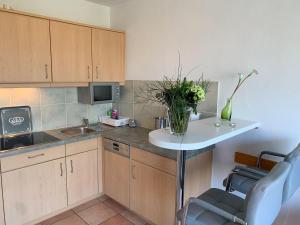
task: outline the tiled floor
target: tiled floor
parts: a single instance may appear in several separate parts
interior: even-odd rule
[[[65,212],[61,214],[42,222],[36,225],[147,225],[145,221],[144,221],[136,215],[119,204],[106,196],[102,196],[102,197],[92,200],[73,209]]]

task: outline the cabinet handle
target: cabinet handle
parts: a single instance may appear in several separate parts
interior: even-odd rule
[[[136,179],[136,178],[134,174],[134,170],[136,166],[134,165],[132,165],[132,179]]]
[[[48,78],[48,64],[45,64],[45,77],[47,81]]]
[[[96,76],[97,80],[99,76],[99,68],[100,67],[96,66]]]
[[[70,161],[71,168],[71,172],[72,174],[74,170],[73,169],[73,160]]]
[[[40,154],[31,156],[28,156],[28,159],[32,159],[46,155],[43,153]]]
[[[60,176],[63,176],[63,166],[62,168],[63,164],[61,162],[60,165],[60,169],[61,171]]]
[[[88,66],[88,79],[90,79],[90,66]]]

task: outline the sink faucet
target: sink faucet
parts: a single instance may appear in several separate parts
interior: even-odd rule
[[[86,127],[90,126],[89,125],[89,120],[87,118],[83,118],[82,121],[83,121],[83,125]]]

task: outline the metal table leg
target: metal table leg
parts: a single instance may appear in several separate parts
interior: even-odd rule
[[[186,155],[186,151],[178,151],[177,154],[177,168],[176,193],[176,213],[181,209],[183,208],[184,202],[184,185],[185,167]],[[176,219],[176,224],[179,225],[180,225],[180,221],[177,220],[177,216]]]

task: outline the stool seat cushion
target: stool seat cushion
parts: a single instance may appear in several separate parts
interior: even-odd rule
[[[212,188],[207,191],[197,198],[207,202],[232,214],[244,220],[244,199],[216,188]],[[236,225],[236,223],[231,222],[216,214],[204,209],[202,207],[192,203],[189,208],[187,220],[187,225],[208,225],[206,224],[213,225]],[[178,215],[180,220],[183,213],[183,209]]]

